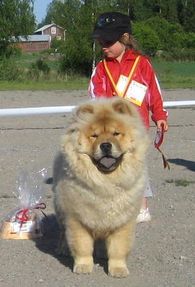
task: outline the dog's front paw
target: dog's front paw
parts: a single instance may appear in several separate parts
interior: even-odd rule
[[[93,270],[93,259],[91,258],[81,258],[76,260],[74,265],[73,272],[79,274],[88,274],[92,272]]]
[[[93,265],[80,264],[76,264],[75,266],[74,264],[73,272],[79,274],[90,274],[93,270]]]
[[[127,264],[121,263],[121,264],[119,263],[117,264],[109,264],[108,271],[109,275],[113,277],[122,278],[127,277],[129,275],[129,271],[126,265]]]

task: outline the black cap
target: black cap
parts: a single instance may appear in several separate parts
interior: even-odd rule
[[[121,36],[125,33],[127,33],[131,34],[131,28],[130,17],[124,14],[117,12],[106,12],[108,13],[104,13],[99,16],[95,25],[93,33],[93,38],[102,40],[103,42],[107,42],[114,43],[119,40]]]

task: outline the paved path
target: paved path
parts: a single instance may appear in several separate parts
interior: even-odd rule
[[[36,242],[28,240],[0,240],[0,287],[7,287],[23,286],[28,287],[40,286],[49,287],[100,287],[113,287],[117,286],[128,287],[195,287],[195,250],[194,246],[195,230],[195,175],[195,108],[189,108],[169,109],[169,119],[170,129],[162,149],[169,159],[171,166],[171,171],[163,170],[160,154],[151,147],[149,154],[150,174],[155,196],[149,203],[153,218],[151,223],[139,224],[137,229],[135,245],[132,253],[128,260],[130,276],[124,279],[114,279],[108,276],[105,271],[105,262],[99,262],[95,265],[94,272],[90,275],[76,275],[71,272],[72,261],[68,258],[58,257],[55,251],[57,237],[56,232],[55,218],[53,212],[51,185],[43,185],[45,192],[46,212],[49,217],[47,227],[47,236]],[[0,133],[0,179],[1,183],[0,194],[0,217],[2,218],[17,205],[17,201],[13,193],[16,189],[16,180],[20,171],[25,169],[29,172],[41,170],[43,167],[48,169],[48,178],[51,174],[53,159],[59,147],[60,138],[67,123],[68,115],[48,115],[46,116],[1,118]],[[8,92],[0,91],[0,108],[64,105],[75,105],[87,99],[85,91],[79,91],[65,92],[61,91],[35,92],[20,92],[16,91]],[[195,90],[167,90],[163,92],[165,100],[195,100]],[[155,130],[153,125],[150,131],[153,139]]]

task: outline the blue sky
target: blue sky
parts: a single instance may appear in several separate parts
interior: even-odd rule
[[[47,8],[48,6],[52,1],[53,0],[35,0],[34,3],[34,13],[36,17],[37,23],[40,23],[46,15]]]

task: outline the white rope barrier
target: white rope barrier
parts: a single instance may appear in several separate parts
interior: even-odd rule
[[[170,101],[164,102],[164,107],[172,107],[187,106],[191,106],[195,105],[195,100],[190,100],[188,101]]]
[[[65,113],[72,112],[72,110],[77,106],[55,106],[53,107],[38,107],[20,108],[16,108],[0,109],[0,117],[3,116],[22,116],[37,115],[52,114],[61,113]]]
[[[39,115],[50,114],[67,113],[72,112],[75,107],[76,109],[76,106],[55,106],[53,107],[36,107],[20,108],[16,108],[0,109],[0,117],[7,116],[20,116]],[[191,106],[195,105],[195,100],[190,100],[192,101],[170,101],[164,102],[164,107],[172,107]]]

